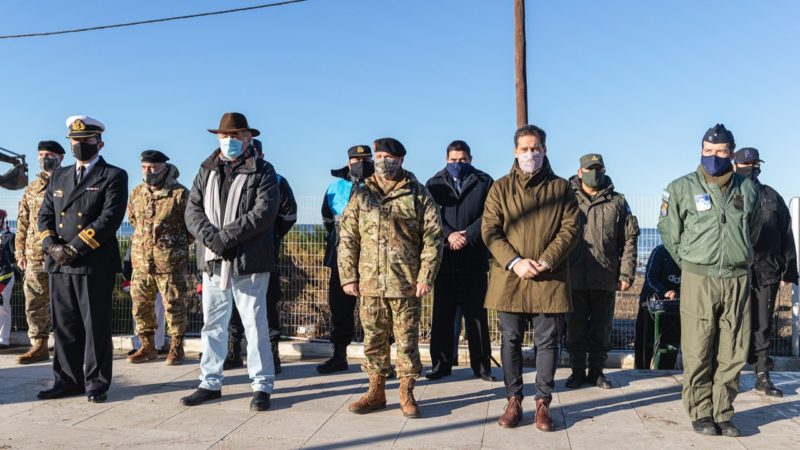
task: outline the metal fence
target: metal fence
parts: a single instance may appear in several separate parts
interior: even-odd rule
[[[330,315],[327,303],[327,295],[329,270],[322,265],[325,241],[325,234],[320,215],[321,197],[298,197],[299,223],[290,232],[284,241],[279,262],[284,300],[278,305],[281,312],[281,323],[284,335],[311,338],[325,338],[330,330]],[[618,293],[612,336],[613,349],[633,349],[639,295],[648,258],[653,248],[660,243],[660,238],[655,228],[658,216],[660,197],[633,197],[628,200],[633,211],[638,217],[642,231],[638,245],[637,278],[631,290],[625,293]],[[774,330],[772,351],[773,355],[790,355],[792,326],[791,289],[785,288],[780,291],[773,323]],[[132,334],[131,297],[118,287],[114,292],[113,319],[113,331],[117,334]],[[22,283],[16,283],[11,301],[14,327],[18,330],[26,330],[22,291]],[[202,316],[197,297],[190,300],[188,333],[198,335],[202,326]],[[432,310],[432,296],[428,295],[423,301],[421,332],[421,342],[429,341]],[[493,344],[499,344],[500,336],[496,312],[489,312],[490,334]],[[123,251],[129,246],[130,225],[126,224],[119,230],[119,240]],[[187,276],[193,285],[198,281],[193,252],[189,252],[192,256]],[[526,333],[526,344],[532,345],[532,332]],[[361,334],[356,311],[357,329],[357,340]]]

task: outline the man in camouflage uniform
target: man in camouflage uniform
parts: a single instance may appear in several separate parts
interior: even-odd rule
[[[338,266],[343,289],[348,295],[361,296],[360,316],[364,330],[364,352],[367,360],[365,366],[369,376],[369,391],[349,408],[352,413],[363,414],[386,407],[385,380],[391,369],[389,336],[392,326],[397,346],[397,374],[400,381],[400,403],[403,414],[411,418],[421,417],[413,393],[413,388],[422,368],[418,344],[421,309],[421,299],[430,292],[440,263],[442,252],[442,226],[438,208],[428,191],[412,174],[401,167],[406,150],[400,142],[390,137],[375,141],[375,174],[366,179],[364,186],[354,190],[351,200],[346,207],[340,227],[340,242],[338,248]]]
[[[189,245],[194,241],[185,224],[184,217],[189,191],[177,181],[179,174],[177,167],[166,162],[170,159],[160,151],[146,150],[141,156],[143,178],[144,182],[133,189],[128,205],[128,218],[135,230],[131,242],[133,272],[130,291],[133,302],[133,313],[136,324],[136,332],[141,342],[139,350],[127,358],[128,362],[139,363],[158,358],[153,336],[156,328],[155,303],[157,294],[161,293],[165,308],[167,328],[170,338],[170,348],[166,358],[166,365],[179,365],[184,359],[183,340],[187,322],[186,300],[187,294],[186,272],[189,254]]]
[[[28,364],[49,360],[48,344],[51,322],[48,275],[44,267],[44,254],[40,243],[42,238],[36,226],[41,205],[53,170],[60,166],[66,151],[57,141],[41,141],[38,146],[38,162],[42,172],[26,188],[18,208],[16,242],[18,267],[25,272],[23,288],[25,299],[25,309],[28,326],[28,335],[32,343],[30,350],[17,358],[17,364]]]

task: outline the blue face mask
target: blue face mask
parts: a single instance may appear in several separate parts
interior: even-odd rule
[[[713,176],[717,176],[726,172],[730,168],[732,163],[730,158],[723,158],[711,155],[713,156],[701,156],[701,163],[704,168],[709,175]]]
[[[237,139],[229,138],[220,139],[220,149],[223,156],[227,159],[235,159],[242,155],[243,151],[243,142]]]
[[[469,174],[471,167],[470,163],[457,162],[447,163],[446,169],[450,176],[457,179],[463,179]]]

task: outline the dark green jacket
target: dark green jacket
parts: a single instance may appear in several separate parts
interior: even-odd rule
[[[600,290],[612,292],[617,290],[618,281],[624,281],[632,285],[635,277],[637,256],[637,245],[640,232],[637,219],[633,214],[624,196],[614,191],[613,183],[608,176],[606,185],[592,198],[583,190],[579,176],[573,176],[570,180],[570,184],[577,197],[580,210],[580,222],[582,226],[582,235],[570,256],[570,272],[571,286],[572,290],[587,289]]]
[[[707,183],[703,173],[704,169],[700,165],[697,170],[671,182],[663,195],[658,229],[663,243],[676,263],[684,270],[700,275],[722,278],[731,278],[747,274],[749,267],[753,260],[753,246],[757,241],[762,225],[758,191],[753,181],[734,173],[725,196],[717,185]]]

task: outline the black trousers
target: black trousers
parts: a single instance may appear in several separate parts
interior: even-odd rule
[[[651,366],[651,362],[654,355],[655,333],[654,327],[655,325],[653,317],[646,306],[640,306],[637,317],[635,328],[635,368],[648,370]],[[664,314],[661,318],[661,344],[680,347],[680,314]],[[677,364],[677,355],[662,354],[659,365],[661,369],[675,369]]]
[[[331,312],[332,320],[331,342],[335,345],[348,345],[352,342],[354,334],[355,320],[354,314],[357,300],[355,296],[347,295],[343,290],[341,285],[339,273],[337,268],[332,268],[330,275],[328,297],[328,304]]]
[[[779,283],[775,283],[764,286],[752,286],[751,291],[751,343],[748,361],[756,372],[766,372],[772,370],[773,366],[773,360],[769,356],[769,350],[771,346],[772,328],[772,322],[777,295],[779,287]]]
[[[465,324],[465,329],[469,345],[470,365],[475,375],[491,374],[491,352],[487,312],[483,305],[488,283],[488,279],[484,273],[477,274],[438,274],[434,284],[434,299],[432,317],[430,349],[431,358],[434,369],[448,370],[452,368],[455,335],[454,331],[457,306],[461,306]]]
[[[558,347],[563,334],[565,314],[531,314],[499,312],[499,325],[502,336],[501,353],[505,385],[508,397],[514,396],[523,399],[523,368],[522,345],[528,322],[532,321],[536,348],[536,375],[535,384],[536,390],[535,399],[551,399],[554,388],[554,379],[557,363]]]
[[[270,336],[270,341],[275,341],[279,340],[282,333],[280,322],[280,315],[278,305],[282,298],[282,292],[280,282],[280,274],[276,267],[270,274],[266,297],[268,321]],[[240,343],[244,338],[245,332],[241,317],[234,302],[233,301],[231,318],[228,325],[229,339],[233,342]]]
[[[49,275],[51,308],[55,339],[53,367],[55,386],[69,388],[84,388],[88,391],[105,392],[109,389],[112,377],[113,348],[112,339],[112,295],[116,274],[92,275],[77,275],[54,273]]]
[[[590,370],[598,371],[604,368],[608,352],[611,348],[611,334],[613,327],[613,322],[616,293],[607,291],[595,290],[572,290],[573,312],[567,316],[567,343],[571,359],[571,366],[573,370],[585,370],[587,366],[587,352],[588,356],[588,366]]]

